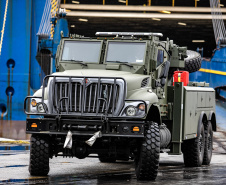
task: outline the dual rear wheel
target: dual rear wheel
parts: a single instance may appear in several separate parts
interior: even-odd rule
[[[199,131],[200,134],[195,139],[191,139],[186,141],[182,144],[182,149],[183,153],[184,163],[186,167],[199,167],[202,165],[209,165],[212,157],[213,141],[213,136],[212,125],[210,121],[208,121],[208,123],[204,125],[202,124]]]

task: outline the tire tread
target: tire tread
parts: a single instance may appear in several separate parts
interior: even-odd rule
[[[159,164],[160,148],[160,142],[159,127],[157,123],[151,123],[149,127],[145,132],[145,137],[143,141],[140,153],[139,159],[135,159],[140,161],[134,161],[139,164],[136,165],[136,171],[137,179],[140,180],[155,180],[157,176]]]
[[[30,158],[29,171],[31,175],[38,176],[44,176],[48,174],[49,170],[49,141],[48,136],[38,135],[34,135],[34,133],[31,137],[30,148]]]

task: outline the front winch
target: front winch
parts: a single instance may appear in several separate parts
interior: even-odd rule
[[[76,125],[68,124],[64,124],[63,126],[63,130],[67,130],[80,131],[100,131],[102,130],[102,126],[100,125]]]

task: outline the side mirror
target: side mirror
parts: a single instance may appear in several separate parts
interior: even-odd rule
[[[168,61],[166,61],[165,64],[164,68],[163,68],[159,77],[161,80],[160,84],[161,84],[162,87],[165,85],[166,79],[167,78],[170,66],[170,62]]]

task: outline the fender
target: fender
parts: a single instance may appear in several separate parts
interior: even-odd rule
[[[202,111],[199,118],[197,130],[197,136],[200,136],[200,132],[202,123],[205,124],[204,122],[207,121],[207,117],[204,111]]]
[[[209,113],[208,120],[209,121],[211,121],[212,127],[214,131],[217,131],[216,120],[216,116],[214,111],[212,111]]]

